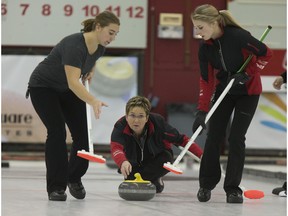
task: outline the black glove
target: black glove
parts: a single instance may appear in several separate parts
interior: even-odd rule
[[[195,133],[195,132],[198,128],[201,125],[203,129],[207,129],[206,128],[205,120],[207,112],[203,111],[201,111],[201,110],[197,112],[195,121],[194,122],[192,128],[193,133]],[[201,135],[202,131],[202,129],[200,133]]]
[[[246,83],[250,78],[246,72],[240,72],[235,74],[233,74],[229,79],[229,83],[233,78],[235,79],[233,85],[234,86],[239,84],[242,85]]]

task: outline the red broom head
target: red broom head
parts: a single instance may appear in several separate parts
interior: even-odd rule
[[[169,171],[170,171],[176,174],[182,174],[183,172],[181,169],[175,166],[169,162],[165,163],[164,163],[163,167]]]
[[[106,161],[105,157],[104,159],[103,156],[99,155],[96,155],[92,153],[88,152],[87,152],[84,150],[80,151],[77,152],[77,156],[78,156],[87,160],[94,162],[101,163],[105,163]]]
[[[247,198],[252,199],[260,199],[264,197],[264,192],[259,190],[248,190],[244,192],[244,196]]]

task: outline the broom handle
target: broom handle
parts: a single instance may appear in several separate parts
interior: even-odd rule
[[[253,55],[251,54],[245,61],[244,63],[238,71],[237,73],[240,72],[242,72],[246,66],[247,66],[251,59],[252,59]],[[272,28],[273,27],[269,25],[263,33],[259,40],[262,42],[265,38]]]
[[[227,86],[226,87],[208,113],[205,119],[205,124],[206,124],[218,106],[222,101],[231,88],[235,79],[231,79]],[[202,129],[202,126],[200,125],[192,136],[191,138],[174,162],[173,165],[176,166],[184,156],[187,152],[190,147],[198,136]],[[248,64],[252,58],[252,55],[249,55],[249,56],[245,61],[238,71],[237,73],[243,71],[243,70]],[[273,28],[269,25],[266,29],[262,35],[259,40],[262,42],[265,38],[269,32],[269,31]]]
[[[232,86],[234,81],[234,79],[232,79],[221,94],[220,96],[210,110],[207,115],[205,119],[205,124],[206,124],[220,103],[221,103],[223,99],[226,95]],[[192,136],[189,141],[174,162],[173,165],[176,166],[187,152],[190,147],[198,136],[202,129],[202,126],[200,125]]]
[[[89,148],[89,152],[93,154],[94,154],[93,143],[91,139],[91,135],[90,135],[92,127],[91,114],[91,108],[89,104],[87,102],[86,105],[86,110],[87,126],[88,138]],[[85,86],[87,91],[90,92],[89,87],[89,81],[87,80],[85,80]]]

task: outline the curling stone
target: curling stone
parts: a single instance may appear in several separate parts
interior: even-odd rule
[[[136,77],[136,73],[133,65],[128,58],[124,57],[109,57],[107,56],[100,58],[97,62],[93,79],[97,82],[93,85],[93,89],[97,92],[103,95],[111,97],[120,97],[125,95],[130,92],[132,88],[135,84]]]
[[[120,197],[126,200],[133,201],[147,201],[151,199],[155,196],[156,192],[156,186],[152,183],[150,181],[146,181],[142,179],[141,175],[139,173],[135,173],[135,180],[126,180],[119,185],[118,189],[118,193]]]

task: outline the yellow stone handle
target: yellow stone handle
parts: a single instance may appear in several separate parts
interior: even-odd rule
[[[134,174],[135,180],[125,180],[125,182],[136,183],[152,183],[149,181],[143,180],[140,174],[141,173],[136,173]]]

